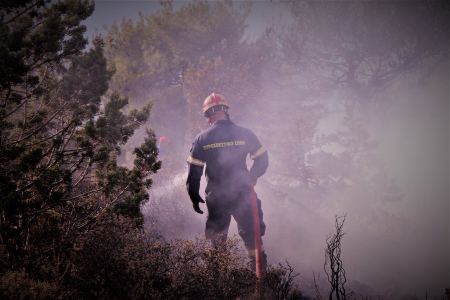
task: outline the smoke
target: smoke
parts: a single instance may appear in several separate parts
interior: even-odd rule
[[[263,240],[270,264],[288,260],[301,274],[301,280],[307,285],[313,274],[323,273],[325,239],[334,229],[334,216],[346,214],[343,243],[343,260],[350,286],[361,292],[382,295],[393,298],[401,294],[442,295],[444,287],[450,287],[449,208],[449,86],[448,61],[440,65],[432,65],[430,61],[423,61],[428,73],[415,72],[400,76],[375,93],[334,85],[327,83],[315,88],[317,74],[322,70],[312,69],[308,74],[292,67],[281,76],[274,66],[280,62],[266,62],[264,74],[254,74],[262,88],[257,98],[252,100],[243,108],[229,96],[231,120],[254,131],[269,154],[269,170],[259,180],[255,190],[261,200],[267,229]],[[198,133],[188,131],[181,101],[159,101],[157,96],[149,125],[160,136],[169,136],[173,143],[161,148],[162,170],[155,176],[153,187],[150,191],[150,200],[142,210],[146,218],[146,225],[156,228],[167,238],[192,238],[203,235],[206,214],[200,216],[194,212],[185,189],[187,170],[185,160],[192,144],[183,137]],[[262,32],[268,14],[276,18],[289,15],[288,8],[274,4],[278,8],[271,13],[271,7],[267,2],[265,8],[259,6],[250,17],[248,35],[252,37]],[[228,235],[237,235],[236,225],[233,221]],[[133,137],[130,146],[142,139],[141,133]],[[202,195],[206,184],[203,180],[201,187]],[[184,95],[178,95],[172,99],[183,99]],[[289,58],[285,58],[284,64],[290,65]]]
[[[261,118],[252,118],[251,113],[240,124],[253,129],[269,152],[270,163],[268,171],[258,182],[256,190],[262,203],[267,230],[263,239],[270,264],[287,260],[294,265],[305,283],[310,282],[313,272],[320,274],[323,270],[325,239],[333,230],[334,215],[347,214],[343,244],[343,259],[349,280],[356,289],[383,295],[397,295],[403,293],[422,295],[426,292],[441,296],[443,287],[448,285],[449,248],[448,203],[448,88],[446,84],[447,68],[441,68],[436,70],[423,85],[416,86],[416,80],[409,78],[403,79],[378,97],[385,99],[387,108],[381,112],[373,114],[371,110],[361,112],[368,120],[367,129],[371,139],[379,145],[365,158],[370,166],[365,170],[351,169],[347,175],[349,185],[323,190],[304,183],[299,172],[286,175],[286,165],[292,164],[295,159],[287,155],[280,145],[297,146],[296,136],[282,130],[295,126],[296,114],[284,109],[275,124],[272,119],[270,128],[261,128]],[[206,216],[196,214],[192,209],[184,186],[187,170],[184,166],[179,172],[167,174],[160,183],[157,179],[151,192],[151,200],[143,210],[148,219],[158,220],[160,230],[169,238],[192,238],[203,234]],[[279,103],[271,97],[290,99],[289,94],[294,91],[273,91],[268,82],[266,105],[258,107],[259,114],[273,115],[274,110]],[[345,129],[340,114],[322,119],[320,133],[333,133]],[[333,168],[345,168],[345,166],[312,161],[311,170],[318,176],[334,173]],[[328,109],[337,109],[339,99],[329,99]],[[236,223],[232,220],[229,235],[237,235]],[[339,148],[329,145],[328,152],[339,156]],[[184,148],[187,156],[190,146],[186,144]],[[280,129],[277,133],[271,133],[274,127]],[[207,184],[202,181],[201,192]]]
[[[325,238],[333,229],[334,216],[346,213],[343,259],[350,281],[358,281],[385,295],[396,293],[406,293],[442,295],[443,287],[448,286],[449,274],[449,234],[448,213],[449,209],[448,178],[448,66],[436,69],[424,83],[417,85],[417,79],[413,76],[400,79],[389,89],[377,96],[383,100],[384,109],[362,108],[359,112],[370,139],[378,146],[359,158],[363,167],[349,168],[332,160],[326,163],[322,160],[312,161],[312,171],[321,175],[334,173],[334,168],[340,169],[345,176],[331,177],[337,180],[349,180],[348,184],[323,192],[318,189],[309,189],[294,177],[281,183],[275,179],[286,171],[274,162],[258,188],[265,213],[265,220],[268,227],[265,243],[269,253],[275,261],[287,259],[294,263],[303,275],[307,277],[322,270]],[[291,163],[295,160],[276,151],[276,146],[288,140],[291,147],[295,147],[295,137],[288,132],[267,136],[262,129],[260,135],[269,149],[271,162],[280,160]],[[322,119],[324,131],[342,134],[346,129],[340,112],[333,117]],[[336,110],[341,101],[340,97],[345,92],[331,97],[325,105],[330,110]],[[279,123],[293,122],[297,115],[285,109]],[[271,184],[284,185],[285,195],[275,194],[266,187]],[[340,149],[329,144],[328,154],[339,156]],[[283,92],[276,98],[289,97],[289,93]],[[251,120],[252,126],[257,126],[259,120]],[[271,126],[290,127],[271,122]],[[360,126],[357,118],[353,125]],[[267,113],[271,112],[273,108],[269,106]]]

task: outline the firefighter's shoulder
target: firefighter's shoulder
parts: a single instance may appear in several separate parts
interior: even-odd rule
[[[236,129],[242,136],[247,137],[256,137],[256,136],[251,129],[238,125],[234,125],[236,126]]]
[[[205,139],[206,134],[207,136],[207,130],[203,130],[203,131],[197,134],[194,139],[194,144],[197,143],[202,143]]]

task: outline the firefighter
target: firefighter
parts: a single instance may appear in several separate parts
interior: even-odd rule
[[[268,166],[268,154],[252,131],[234,124],[230,119],[228,112],[229,106],[225,98],[221,95],[213,93],[204,100],[203,107],[203,112],[208,121],[210,127],[202,132],[194,139],[188,160],[189,171],[186,186],[193,205],[193,209],[198,213],[203,214],[199,204],[205,202],[199,195],[200,180],[204,169],[207,181],[206,194],[206,205],[208,210],[205,233],[207,239],[211,240],[214,246],[224,245],[226,240],[232,215],[237,223],[238,233],[243,240],[253,267],[255,266],[255,241],[251,203],[253,188],[260,176],[264,174]],[[265,227],[261,205],[261,201],[257,198],[261,237],[265,233]],[[248,154],[253,161],[251,168],[247,168],[246,161]],[[262,257],[263,269],[266,265],[266,256],[263,252]]]

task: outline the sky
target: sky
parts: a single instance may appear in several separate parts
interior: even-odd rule
[[[450,286],[450,242],[449,167],[450,128],[449,115],[449,65],[444,64],[421,82],[414,76],[396,82],[379,96],[390,103],[389,109],[374,114],[371,122],[367,124],[371,133],[378,143],[376,154],[382,165],[386,167],[387,173],[401,189],[405,196],[401,202],[391,204],[390,212],[410,226],[405,231],[395,228],[381,236],[386,238],[379,241],[365,241],[363,246],[358,236],[363,234],[355,221],[349,220],[347,242],[359,249],[371,248],[366,252],[379,256],[376,263],[368,261],[366,257],[354,249],[348,250],[355,262],[348,270],[364,282],[371,282],[378,288],[388,286],[389,282],[397,280],[406,286],[412,282],[422,286],[430,286],[435,278],[439,278],[439,287],[444,281]],[[299,224],[306,227],[314,224],[313,213],[299,221],[296,215],[285,216],[282,223],[278,222],[282,217],[279,212],[286,203],[269,202],[266,206],[268,221],[273,221],[272,241],[266,245],[281,258],[289,255],[306,245],[320,248],[324,235],[332,229],[324,226],[333,224],[326,223],[316,232],[319,238],[307,237],[308,230],[296,231],[295,226]],[[85,21],[88,36],[105,33],[105,27],[126,18],[137,18],[140,11],[146,14],[156,12],[160,6],[158,1],[97,0],[94,14]],[[285,18],[288,12],[284,3],[269,3],[265,1],[255,1],[248,22],[247,34],[249,38],[257,37],[272,20]],[[299,258],[298,264],[308,270],[316,266],[309,261],[322,260],[322,254],[311,253],[315,250],[304,249],[309,254],[303,259]],[[380,264],[390,265],[399,272],[401,278],[388,274],[384,274]],[[297,232],[301,235],[294,239],[282,234],[281,227],[291,225],[293,230],[284,232]],[[331,131],[340,125],[336,118],[322,125],[325,129]],[[174,184],[179,185],[183,183],[183,175],[174,176]],[[184,5],[185,1],[175,1],[175,8]],[[261,190],[262,195],[270,199],[271,195]],[[167,192],[154,185],[158,193]],[[331,207],[327,207],[332,217],[334,212]],[[284,243],[284,249],[280,250],[279,243]],[[414,255],[407,252],[416,248]],[[414,271],[418,266],[421,272]]]
[[[131,0],[95,0],[95,9],[93,13],[84,23],[87,27],[87,36],[91,37],[97,34],[101,34],[105,33],[105,29],[110,26],[115,22],[119,22],[125,18],[135,18],[139,16],[139,12],[146,14],[150,14],[159,10],[160,6],[159,1]]]
[[[125,18],[138,18],[141,11],[144,14],[150,14],[158,11],[161,6],[159,0],[95,0],[95,9],[93,13],[84,23],[87,27],[87,36],[90,38],[98,34],[104,34],[106,28],[110,26],[115,22],[120,22]],[[262,32],[267,24],[273,19],[280,19],[287,14],[285,3],[269,3],[265,0],[252,1],[252,12],[249,18],[247,34],[250,39]],[[175,9],[179,8],[189,1],[185,0],[175,0],[173,5]],[[270,9],[266,8],[270,5]]]

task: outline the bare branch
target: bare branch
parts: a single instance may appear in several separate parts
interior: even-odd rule
[[[343,226],[345,221],[346,215],[341,216],[335,216],[335,233],[327,237],[326,241],[324,269],[327,279],[331,286],[331,289],[329,295],[329,300],[335,299],[340,300],[347,299],[346,291],[344,286],[347,280],[345,270],[341,258],[341,240],[345,233],[343,231]]]

